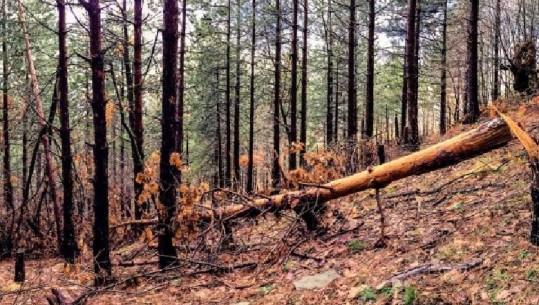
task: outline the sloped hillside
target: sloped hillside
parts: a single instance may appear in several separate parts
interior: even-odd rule
[[[27,265],[27,281],[23,287],[12,284],[13,267],[11,262],[2,262],[0,269],[0,304],[46,304],[44,296],[53,287],[58,287],[75,298],[84,296],[87,304],[369,304],[539,304],[539,249],[528,243],[530,220],[529,172],[526,157],[519,143],[514,141],[507,146],[449,168],[399,181],[380,191],[381,201],[384,207],[387,237],[386,247],[376,247],[380,232],[379,216],[374,191],[360,193],[330,203],[323,220],[326,230],[315,234],[304,231],[302,223],[285,213],[279,217],[270,215],[243,221],[235,233],[236,246],[213,255],[215,262],[196,262],[190,254],[185,254],[184,261],[195,266],[187,271],[180,269],[162,273],[156,272],[154,264],[144,264],[144,257],[151,259],[155,255],[150,245],[143,250],[136,266],[117,269],[122,280],[99,291],[87,290],[91,283],[91,275],[84,266],[67,271],[58,260],[32,260]],[[539,127],[539,105],[532,104],[510,112],[532,135]],[[126,252],[133,253],[140,242],[115,252],[116,265],[126,259]],[[327,286],[311,276],[320,274],[333,280]],[[321,284],[322,288],[298,288],[304,283]],[[468,127],[457,126],[446,137],[457,134]],[[441,139],[432,138],[427,141],[433,143]]]

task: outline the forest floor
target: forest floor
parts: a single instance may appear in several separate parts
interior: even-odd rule
[[[145,249],[142,241],[114,250],[114,274],[120,281],[101,290],[91,290],[92,278],[88,258],[81,267],[66,268],[59,259],[41,259],[27,261],[26,282],[22,287],[13,283],[13,261],[0,262],[0,304],[47,304],[44,296],[55,286],[76,298],[85,295],[88,304],[399,304],[539,304],[539,249],[528,242],[530,223],[530,173],[523,149],[516,140],[508,145],[457,165],[423,175],[412,177],[393,183],[381,191],[387,226],[387,248],[375,248],[380,232],[379,216],[373,190],[330,202],[323,221],[328,230],[315,236],[305,231],[301,222],[286,214],[279,220],[272,215],[243,221],[234,238],[239,245],[234,249],[206,255],[206,262],[197,262],[194,255],[182,254],[187,267],[162,273],[156,272],[155,264],[121,267],[117,264],[138,249]],[[539,128],[539,104],[531,104],[509,113],[535,136]],[[318,274],[329,270],[336,271],[336,278],[322,289],[298,289],[293,283],[307,275]],[[140,263],[155,258],[155,250],[146,248],[135,261]],[[456,126],[443,139],[453,136],[471,127]],[[428,143],[444,140],[438,137],[430,137]]]

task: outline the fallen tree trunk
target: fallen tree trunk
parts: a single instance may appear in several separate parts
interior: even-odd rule
[[[474,157],[507,144],[512,138],[511,133],[506,123],[500,119],[494,119],[481,125],[477,128],[435,145],[422,150],[356,174],[330,182],[319,187],[312,187],[305,190],[290,192],[273,196],[269,198],[254,200],[250,205],[238,204],[223,207],[216,210],[202,213],[200,218],[204,220],[210,220],[214,218],[226,219],[260,213],[261,211],[270,210],[293,209],[300,212],[312,209],[319,204],[368,189],[385,187],[390,183],[409,176],[422,174],[449,166]]]
[[[254,200],[246,204],[236,204],[201,212],[193,218],[206,222],[210,222],[216,219],[227,220],[240,217],[255,216],[267,211],[275,211],[292,209],[302,216],[310,229],[317,227],[313,211],[322,207],[325,202],[369,189],[384,187],[393,182],[409,176],[418,175],[446,167],[477,156],[507,144],[512,138],[508,125],[501,119],[493,119],[472,130],[445,141],[422,150],[356,174],[318,186],[310,187],[304,190],[290,192],[273,196],[268,198]],[[144,224],[156,224],[158,220],[146,220]],[[124,224],[117,224],[114,228],[125,226]],[[126,226],[134,222],[127,222]]]

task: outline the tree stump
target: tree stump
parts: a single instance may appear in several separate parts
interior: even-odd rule
[[[20,250],[16,253],[15,262],[15,272],[14,281],[20,283],[24,282],[25,278],[25,260],[24,251]]]

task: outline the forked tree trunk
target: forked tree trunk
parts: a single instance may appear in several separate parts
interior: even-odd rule
[[[23,32],[25,43],[25,54],[31,86],[33,96],[35,104],[35,109],[38,117],[38,121],[42,129],[46,130],[48,126],[44,115],[41,97],[41,92],[34,63],[30,42],[30,38],[26,22],[24,9],[20,0],[18,1],[19,19]],[[43,146],[43,151],[45,155],[45,170],[49,183],[50,193],[53,203],[53,209],[56,226],[57,242],[58,250],[60,250],[62,245],[62,230],[59,198],[57,193],[56,182],[54,171],[53,159],[51,151],[49,138],[46,133],[43,133],[40,140]]]

